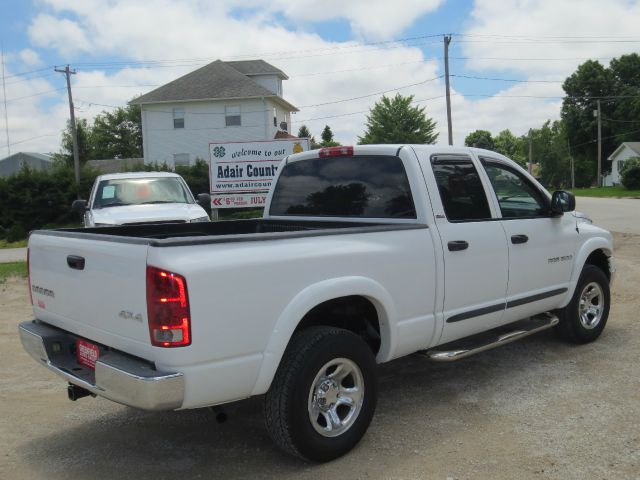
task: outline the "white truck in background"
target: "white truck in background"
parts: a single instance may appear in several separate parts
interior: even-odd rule
[[[34,231],[29,238],[29,283],[35,319],[19,324],[23,347],[37,361],[67,380],[70,399],[94,394],[145,410],[180,410],[218,405],[263,394],[266,426],[275,443],[285,451],[315,461],[328,461],[346,453],[362,438],[374,414],[378,391],[375,365],[417,352],[434,361],[453,361],[552,327],[564,338],[577,344],[596,340],[607,323],[614,266],[612,236],[573,211],[576,203],[570,192],[549,193],[523,169],[502,155],[481,149],[415,145],[331,147],[289,156],[281,162],[261,219],[235,221]]]
[[[89,200],[75,200],[72,205],[72,209],[82,214],[85,227],[99,227],[131,224],[199,222],[209,221],[209,217],[202,205],[210,205],[210,194],[199,194],[196,200],[183,178],[178,174],[167,172],[130,172],[126,173],[103,174],[97,177],[93,185]]]

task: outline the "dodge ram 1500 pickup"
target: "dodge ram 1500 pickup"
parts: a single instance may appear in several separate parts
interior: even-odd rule
[[[584,343],[597,339],[606,325],[610,303],[610,284],[614,271],[612,236],[575,211],[575,198],[566,191],[548,192],[522,168],[502,155],[481,149],[417,145],[330,147],[289,156],[280,163],[262,218],[252,220],[34,231],[29,238],[29,285],[35,319],[19,324],[22,346],[38,362],[67,380],[70,399],[94,394],[145,410],[175,410],[214,406],[263,394],[265,422],[271,438],[285,451],[314,461],[326,461],[347,453],[363,436],[373,418],[378,393],[376,364],[416,353],[437,362],[453,361],[552,327],[569,342]]]

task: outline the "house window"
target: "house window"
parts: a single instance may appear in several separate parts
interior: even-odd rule
[[[225,126],[241,126],[241,120],[240,105],[235,105],[233,106],[225,106]]]
[[[275,108],[273,108],[273,123],[274,127],[277,127],[278,123],[277,122],[277,109]]]
[[[173,111],[173,121],[174,129],[183,129],[184,127],[185,112],[184,108],[179,107],[181,108],[174,108]]]
[[[624,161],[622,160],[618,160],[617,163],[617,168],[619,173],[621,172],[624,164]]]
[[[182,166],[189,166],[190,164],[190,154],[188,153],[179,153],[173,155],[174,165],[175,167]]]

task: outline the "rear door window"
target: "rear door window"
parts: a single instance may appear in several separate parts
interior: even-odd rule
[[[392,156],[351,156],[310,159],[291,163],[284,166],[273,194],[269,215],[328,216],[376,218],[416,218],[416,213],[407,176],[400,158]]]

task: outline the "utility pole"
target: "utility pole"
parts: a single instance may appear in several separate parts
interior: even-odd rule
[[[567,140],[567,146],[569,154],[570,161],[571,177],[571,190],[575,189],[575,169],[573,156],[571,155],[570,144],[568,138]]]
[[[65,69],[54,68],[55,72],[65,73],[67,86],[70,112],[70,121],[72,134],[73,152],[76,187],[78,190],[80,181],[80,166],[78,145],[76,124],[75,119],[74,106],[72,96],[70,80],[70,76],[78,72],[75,70],[71,70],[69,65],[66,65]]]
[[[533,160],[532,151],[533,153],[532,144],[532,130],[530,127],[528,134],[528,159],[529,157],[528,166],[528,170],[529,174],[532,174],[533,170]]]
[[[446,99],[447,118],[448,130],[448,144],[453,146],[452,127],[451,109],[450,90],[449,72],[448,51],[449,45],[452,38],[450,34],[444,36],[444,51],[445,73]]]
[[[597,131],[598,143],[597,166],[597,186],[600,187],[602,186],[601,170],[602,154],[601,129],[601,103],[599,99],[597,101]]]
[[[7,152],[7,156],[11,156],[10,145],[9,129],[8,116],[7,106],[6,91],[5,79],[4,58],[4,52],[3,47],[1,49],[0,47],[1,65],[2,84],[3,92],[4,109],[5,117],[5,128],[6,136]]]

